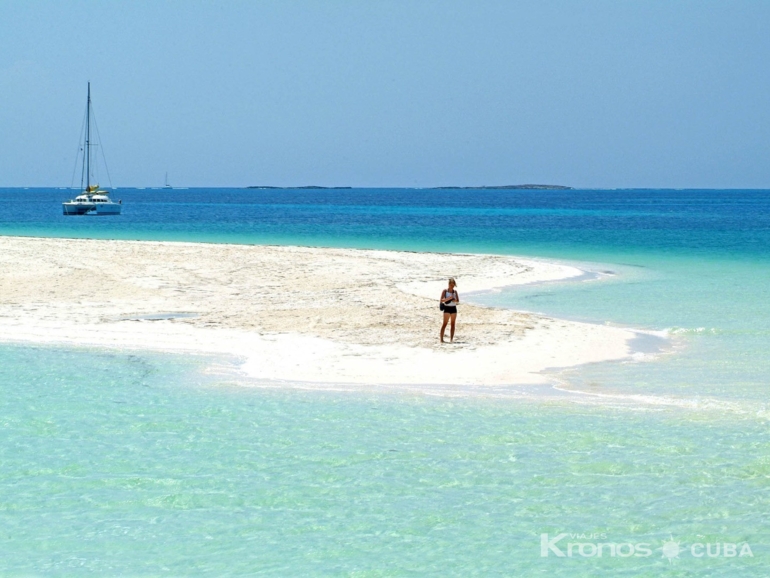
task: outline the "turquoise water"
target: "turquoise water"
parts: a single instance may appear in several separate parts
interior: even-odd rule
[[[0,536],[3,574],[89,575],[432,575],[525,575],[588,576],[597,574],[690,575],[706,569],[726,575],[761,576],[766,572],[770,465],[770,434],[765,421],[678,411],[648,413],[593,406],[502,402],[485,398],[441,399],[419,396],[244,389],[189,370],[206,362],[172,357],[6,346],[1,349],[3,483],[0,498],[4,526]],[[642,558],[541,558],[541,533],[605,533],[605,541],[649,543],[653,554]],[[672,535],[684,543],[749,542],[754,557],[699,559],[683,555],[669,563],[659,548]]]
[[[452,399],[400,392],[330,392],[244,387],[232,376],[205,373],[210,360],[136,353],[0,345],[3,429],[0,499],[5,524],[0,535],[0,573],[11,575],[339,575],[766,576],[768,567],[770,471],[767,389],[770,367],[766,354],[770,329],[770,193],[763,191],[569,191],[565,192],[393,191],[122,191],[126,213],[117,220],[62,217],[56,212],[67,191],[39,190],[24,197],[20,190],[0,189],[0,234],[300,244],[504,253],[566,260],[615,275],[601,280],[537,285],[472,297],[478,301],[572,318],[672,332],[664,352],[640,362],[597,364],[553,375],[569,395],[528,400],[470,395]],[[569,535],[556,545],[600,542],[640,546],[633,556],[541,556],[541,536]],[[752,556],[704,555],[718,543],[750,548]],[[681,544],[678,557],[664,544],[672,540]]]
[[[576,283],[543,284],[474,297],[476,301],[595,322],[610,321],[623,325],[654,330],[670,330],[674,346],[671,354],[658,356],[654,363],[598,364],[570,372],[570,380],[582,386],[592,383],[604,393],[615,393],[669,395],[676,400],[702,400],[708,398],[741,403],[747,411],[762,410],[767,400],[770,360],[766,354],[770,338],[770,262],[762,259],[743,260],[720,258],[705,260],[699,257],[638,254],[634,255],[600,255],[605,259],[613,258],[624,263],[591,263],[586,266],[600,270],[612,270],[617,274],[609,279]]]

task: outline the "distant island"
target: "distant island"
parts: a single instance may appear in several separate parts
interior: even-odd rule
[[[268,186],[247,186],[246,189],[327,189],[331,190],[344,189],[353,189],[349,186],[341,186],[329,187],[323,186],[307,185],[309,186],[290,187]]]
[[[519,185],[494,185],[472,186],[450,186],[428,187],[427,190],[440,190],[451,189],[456,190],[489,189],[513,189],[536,190],[572,190],[573,187],[557,185],[537,184],[523,184]],[[321,189],[328,190],[351,189],[354,187],[346,186],[337,186],[331,187],[311,185],[306,186],[292,187],[267,186],[262,185],[246,186],[247,189]],[[379,187],[382,188],[391,188],[389,187]],[[403,187],[394,187],[398,189]]]
[[[448,186],[432,187],[432,189],[459,189],[463,190],[468,189],[515,189],[538,190],[572,190],[573,187],[557,185],[537,184],[522,184],[520,185],[494,185],[472,186]]]

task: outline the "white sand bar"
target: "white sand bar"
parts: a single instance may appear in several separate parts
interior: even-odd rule
[[[439,344],[440,313],[437,300],[448,276],[456,277],[461,297],[469,291],[578,276],[583,272],[573,267],[512,257],[274,246],[0,237],[0,341],[27,342],[232,355],[243,362],[243,371],[254,378],[319,383],[489,385],[546,383],[542,370],[628,357],[633,330],[589,324],[461,303],[455,344]],[[186,312],[195,316],[172,316]]]

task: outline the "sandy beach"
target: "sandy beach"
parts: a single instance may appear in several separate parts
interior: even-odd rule
[[[396,384],[493,385],[546,383],[543,370],[629,357],[629,341],[637,335],[628,329],[560,320],[543,316],[473,305],[466,300],[460,306],[455,344],[441,344],[438,339],[441,317],[437,300],[448,276],[456,277],[461,298],[469,293],[520,284],[567,279],[582,275],[582,270],[561,264],[499,256],[273,246],[0,237],[0,337],[3,341],[225,355],[237,360],[241,372],[255,379],[334,384]]]

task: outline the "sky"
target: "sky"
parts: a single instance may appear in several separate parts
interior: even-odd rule
[[[770,2],[762,0],[526,1],[211,1],[0,1],[0,186],[71,186],[88,83],[113,187],[161,186],[167,171],[172,186],[281,186],[427,187],[545,183],[587,188],[770,188]]]

